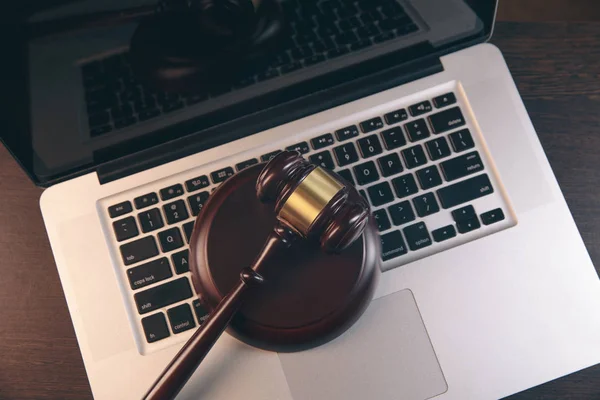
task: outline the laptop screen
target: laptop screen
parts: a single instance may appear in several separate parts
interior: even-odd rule
[[[5,38],[20,38],[5,45],[13,60],[7,66],[9,75],[14,77],[0,96],[8,118],[0,138],[36,183],[44,186],[115,164],[120,168],[160,155],[162,147],[187,138],[185,147],[192,151],[209,148],[320,110],[318,106],[330,107],[336,103],[327,97],[328,90],[356,78],[417,60],[439,56],[488,39],[492,30],[496,7],[496,0],[280,0],[287,27],[285,37],[260,68],[247,68],[220,86],[183,92],[166,92],[148,84],[132,70],[128,44],[142,19],[154,13],[156,0],[82,0],[73,2],[47,1],[30,3],[12,16],[9,26],[12,30]],[[292,107],[293,102],[302,98],[308,99],[303,104],[313,104],[304,111]],[[120,10],[121,18],[108,24],[101,17]],[[276,106],[291,104],[286,116],[274,115]],[[262,123],[231,125],[251,115]]]

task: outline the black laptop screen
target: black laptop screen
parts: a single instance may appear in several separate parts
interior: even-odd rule
[[[318,95],[323,106],[329,104],[326,91],[351,79],[422,59],[433,58],[488,39],[492,31],[496,7],[496,0],[282,0],[281,4],[287,20],[286,37],[263,66],[242,71],[226,83],[204,90],[165,92],[149,85],[137,76],[131,66],[129,43],[140,19],[125,17],[119,24],[87,23],[97,16],[115,11],[115,4],[124,9],[134,9],[138,17],[151,14],[154,9],[153,0],[110,1],[106,0],[82,0],[77,2],[33,1],[13,14],[3,25],[12,31],[1,37],[15,39],[4,45],[11,56],[4,75],[12,78],[0,96],[6,119],[0,138],[36,183],[45,186],[114,164],[126,169],[128,162],[138,162],[146,157],[157,157],[162,145],[190,137],[198,149],[211,147],[231,140],[229,123],[249,115],[260,115],[260,121],[285,122],[285,118],[273,118],[271,107]],[[256,133],[265,127],[264,123],[259,126],[246,125],[236,131],[236,138]],[[306,114],[289,112],[289,120]],[[78,25],[87,25],[82,29],[75,29]]]

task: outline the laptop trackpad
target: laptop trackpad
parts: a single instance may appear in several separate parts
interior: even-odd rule
[[[326,399],[330,400],[345,399],[408,399],[423,400],[444,393],[448,388],[411,291],[404,290],[373,301],[366,312],[354,326],[340,337],[321,347],[298,353],[280,353],[279,355],[287,381],[294,399]]]

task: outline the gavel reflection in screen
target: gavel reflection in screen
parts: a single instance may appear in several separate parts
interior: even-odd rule
[[[307,162],[297,152],[283,152],[271,160],[264,168],[258,177],[256,184],[256,193],[261,202],[274,202],[277,221],[265,244],[251,266],[246,267],[241,270],[238,283],[221,301],[201,326],[189,340],[166,368],[145,396],[144,399],[170,399],[175,397],[210,350],[227,326],[245,298],[249,288],[255,287],[259,290],[262,283],[261,267],[273,253],[290,247],[295,240],[318,240],[323,251],[330,253],[341,252],[357,240],[362,234],[369,221],[370,216],[368,204],[357,192],[353,186],[346,184],[334,174]]]

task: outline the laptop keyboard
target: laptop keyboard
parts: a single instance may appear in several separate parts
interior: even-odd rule
[[[396,0],[320,0],[316,1],[286,0],[282,3],[292,34],[271,65],[261,73],[245,77],[230,86],[216,89],[209,93],[191,93],[182,95],[155,91],[139,83],[132,74],[128,53],[115,54],[101,60],[96,60],[82,65],[81,69],[90,131],[91,136],[99,136],[174,112],[229,92],[286,74],[387,41],[414,33],[420,30]]]
[[[382,243],[382,258],[385,271],[430,254],[426,249],[434,245],[454,241],[448,248],[481,236],[458,240],[465,235],[505,220],[506,202],[491,199],[474,207],[473,202],[496,192],[480,149],[476,144],[454,93],[446,93],[441,96],[399,109],[286,146],[285,150],[296,150],[321,167],[333,170],[358,187],[362,195],[370,202]],[[206,310],[197,299],[190,281],[188,244],[196,217],[216,186],[238,171],[271,158],[284,148],[280,148],[246,160],[237,160],[228,165],[182,181],[110,205],[107,210],[126,281],[146,342],[151,343],[176,335],[201,323],[207,316]],[[442,214],[447,222],[430,222]]]

